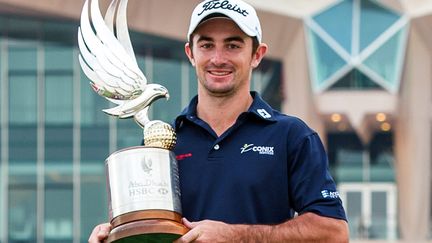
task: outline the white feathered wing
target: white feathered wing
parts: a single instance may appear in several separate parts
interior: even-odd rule
[[[104,20],[100,12],[98,0],[91,0],[90,8],[91,18],[89,15],[89,0],[86,0],[81,15],[80,26],[78,30],[78,43],[80,52],[79,61],[83,71],[88,78],[92,81],[91,85],[98,94],[106,98],[118,106],[102,110],[106,113],[121,118],[128,118],[133,116],[140,126],[144,127],[145,123],[149,121],[147,114],[148,106],[157,99],[164,97],[169,98],[168,90],[164,86],[157,84],[147,84],[147,80],[137,64],[127,28],[126,9],[128,0],[113,0],[110,5],[106,13]],[[114,31],[114,18],[116,22],[116,27]]]

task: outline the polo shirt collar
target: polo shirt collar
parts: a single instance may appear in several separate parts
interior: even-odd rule
[[[250,91],[252,98],[253,96],[253,101],[251,105],[246,113],[250,114],[264,121],[270,122],[274,122],[276,121],[273,110],[261,97],[256,91]],[[177,129],[179,125],[184,119],[189,119],[197,117],[197,110],[196,112],[198,101],[198,96],[195,96],[191,101],[189,105],[185,108],[175,120],[175,125]]]
[[[252,90],[251,94],[253,98],[253,102],[247,112],[254,115],[258,118],[262,120],[271,122],[275,122],[276,120],[274,116],[274,112],[270,105],[265,102],[257,92],[253,91]]]

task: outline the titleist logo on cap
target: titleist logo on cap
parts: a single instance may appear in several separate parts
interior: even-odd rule
[[[203,5],[203,9],[202,12],[198,13],[198,17],[206,11],[216,9],[225,9],[237,12],[241,14],[246,17],[249,13],[245,10],[240,8],[237,4],[234,5],[232,4],[227,0],[222,1],[218,0],[214,0],[207,2]]]

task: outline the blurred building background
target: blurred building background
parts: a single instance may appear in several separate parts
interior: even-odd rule
[[[327,147],[330,164],[348,215],[352,242],[432,242],[431,158],[432,138],[432,0],[249,0],[258,10],[264,32],[264,41],[270,45],[270,53],[253,76],[252,89],[261,92],[265,100],[287,114],[299,116],[319,132]],[[0,0],[0,243],[31,242],[86,242],[93,226],[108,219],[104,164],[105,157],[117,149],[140,144],[142,131],[131,120],[118,121],[103,114],[100,110],[111,105],[92,91],[78,64],[77,31],[83,0],[37,0]],[[156,102],[151,111],[153,118],[171,121],[197,92],[195,75],[183,52],[190,13],[199,0],[129,0],[128,19],[132,34],[132,40],[140,66],[150,81],[165,85],[170,90],[171,100]],[[102,10],[106,9],[109,0],[101,0]]]

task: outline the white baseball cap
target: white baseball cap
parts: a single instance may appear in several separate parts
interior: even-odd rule
[[[252,6],[245,2],[241,0],[205,0],[198,5],[197,5],[192,14],[187,38],[190,42],[190,37],[199,24],[201,24],[203,21],[213,17],[213,16],[218,17],[225,16],[229,18],[235,22],[243,32],[252,37],[256,37],[260,44],[262,40],[262,32],[260,22],[255,10]]]

